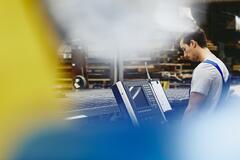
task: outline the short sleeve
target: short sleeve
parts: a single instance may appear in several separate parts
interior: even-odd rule
[[[208,69],[209,68],[204,66],[206,65],[201,65],[197,67],[194,71],[191,84],[191,92],[195,92],[200,93],[206,96],[208,95],[209,90],[211,86],[212,80],[212,74],[210,70]]]

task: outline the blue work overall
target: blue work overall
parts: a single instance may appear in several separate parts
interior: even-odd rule
[[[230,86],[230,74],[229,76],[226,82],[225,82],[222,70],[220,68],[217,63],[214,62],[210,60],[206,60],[204,61],[203,62],[203,63],[207,63],[212,65],[218,70],[221,75],[223,83],[221,84],[223,84],[222,89],[221,95],[218,103],[218,107],[219,105],[222,106],[224,104],[228,97],[228,94]]]

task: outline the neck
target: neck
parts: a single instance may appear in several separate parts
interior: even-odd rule
[[[211,52],[208,48],[204,47],[206,48],[200,48],[199,51],[199,61],[202,62],[211,54]]]

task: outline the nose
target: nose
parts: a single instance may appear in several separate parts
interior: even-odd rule
[[[187,54],[184,50],[183,54],[184,52],[184,57],[187,57]]]
[[[187,53],[187,52],[184,51],[184,59],[188,60],[189,58],[189,57]]]

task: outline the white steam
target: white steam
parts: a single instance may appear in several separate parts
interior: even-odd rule
[[[69,41],[78,45],[86,49],[91,53],[98,53],[102,56],[105,54],[114,54],[118,52],[127,55],[130,53],[137,53],[159,49],[171,46],[176,38],[176,35],[183,31],[188,30],[192,28],[192,22],[185,20],[180,13],[180,5],[178,0],[171,0],[167,1],[163,0],[147,0],[149,1],[141,0],[47,0],[50,12],[53,17],[66,34]]]

